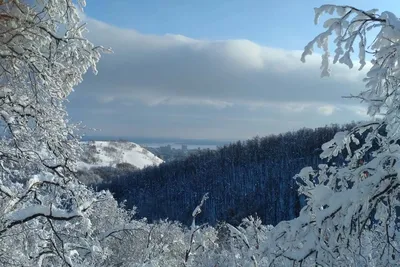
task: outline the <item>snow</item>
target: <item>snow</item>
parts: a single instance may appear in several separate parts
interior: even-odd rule
[[[79,216],[82,214],[78,211],[71,211],[71,212],[57,208],[52,206],[36,205],[31,205],[17,210],[7,215],[6,218],[10,223],[14,222],[23,221],[31,217],[39,214],[45,216],[51,216],[55,218],[70,218]]]
[[[84,148],[87,152],[90,148],[90,147],[95,148],[92,155],[96,158],[95,162],[91,162],[84,154],[81,159],[77,164],[77,169],[89,169],[93,167],[115,167],[119,163],[129,163],[137,168],[142,169],[148,166],[155,166],[165,162],[144,148],[137,144],[132,142],[104,141],[91,141],[89,142],[82,142]]]
[[[56,182],[55,176],[52,174],[48,172],[41,172],[41,173],[33,175],[33,177],[28,181],[28,185],[27,188],[29,189],[35,184],[41,182]]]

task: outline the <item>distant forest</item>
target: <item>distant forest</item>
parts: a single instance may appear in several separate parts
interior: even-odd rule
[[[103,178],[94,185],[98,190],[109,189],[120,202],[124,202],[127,207],[137,206],[139,217],[145,217],[151,221],[161,219],[166,219],[179,221],[185,224],[190,224],[193,210],[201,199],[203,194],[208,192],[209,196],[198,219],[199,223],[206,222],[213,225],[223,221],[238,225],[245,216],[256,215],[261,218],[264,223],[274,225],[283,220],[288,220],[297,216],[303,204],[297,194],[297,186],[293,177],[305,166],[311,166],[315,167],[323,161],[319,157],[322,144],[332,139],[336,132],[354,128],[355,122],[341,126],[335,124],[314,129],[308,129],[304,128],[297,131],[263,137],[258,137],[245,141],[240,141],[221,147],[216,150],[204,150],[185,159],[162,164],[156,167],[148,167],[142,170],[127,169],[97,168],[96,173]]]

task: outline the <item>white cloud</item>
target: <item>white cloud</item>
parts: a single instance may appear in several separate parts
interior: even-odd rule
[[[115,97],[111,95],[100,95],[97,97],[99,102],[102,103],[109,103],[115,100]]]
[[[364,106],[356,105],[352,105],[350,106],[346,106],[346,109],[356,114],[365,119],[369,117],[369,115],[367,113],[367,108]]]
[[[150,105],[150,106],[163,105],[178,105],[182,106],[195,105],[202,105],[214,107],[219,109],[228,107],[233,105],[232,103],[225,101],[216,100],[208,99],[199,99],[183,98],[177,97],[175,98],[169,97],[167,98],[155,99],[146,103]]]
[[[319,113],[324,115],[327,116],[332,115],[336,109],[337,108],[331,105],[326,105],[318,107],[318,111]]]
[[[361,79],[364,72],[350,71],[344,66],[333,66],[333,74],[331,78],[321,79],[319,73],[320,57],[316,55],[309,58],[306,64],[300,62],[301,51],[290,51],[258,45],[248,40],[236,40],[216,41],[196,40],[183,36],[170,34],[161,36],[141,34],[133,30],[121,29],[89,18],[90,39],[99,44],[113,48],[114,54],[104,56],[99,64],[99,76],[95,78],[88,76],[85,84],[95,87],[97,94],[102,95],[102,99],[121,98],[182,99],[174,102],[179,104],[186,99],[203,99],[198,101],[187,101],[188,104],[208,103],[205,99],[236,104],[240,102],[316,102],[320,103],[343,102],[341,96],[360,91],[363,87]]]
[[[153,35],[143,34],[131,29],[123,29],[87,18],[88,25],[90,32],[88,36],[94,43],[113,48],[114,54],[103,56],[98,66],[99,76],[88,74],[74,95],[70,106],[91,121],[95,122],[94,118],[85,115],[85,109],[104,109],[106,115],[111,111],[123,117],[124,122],[117,121],[121,130],[123,123],[131,125],[141,124],[140,129],[144,134],[148,123],[149,130],[153,125],[168,124],[165,118],[159,119],[170,111],[186,113],[190,109],[192,118],[199,114],[212,121],[216,120],[215,113],[223,113],[225,119],[215,122],[211,132],[223,135],[227,132],[232,133],[235,122],[246,120],[248,126],[238,130],[248,134],[263,131],[256,123],[268,122],[266,127],[281,131],[302,125],[312,127],[332,122],[365,119],[365,108],[352,100],[343,99],[342,96],[359,93],[363,88],[362,78],[366,71],[357,71],[357,63],[352,71],[341,65],[333,65],[331,78],[320,78],[320,55],[309,56],[306,65],[300,62],[301,51],[292,51],[263,46],[247,40],[198,40],[180,35]],[[157,110],[157,115],[143,122],[140,117]],[[227,126],[228,121],[232,123],[233,129]],[[110,126],[110,131],[115,130],[117,126]],[[249,116],[238,118],[238,114]],[[191,127],[188,121],[186,129]],[[98,122],[105,123],[103,118]],[[140,103],[140,110],[136,108]]]

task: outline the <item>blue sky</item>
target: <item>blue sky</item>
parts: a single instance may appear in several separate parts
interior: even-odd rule
[[[312,58],[306,65],[299,62],[300,51],[322,28],[313,24],[313,8],[327,2],[314,0],[299,1],[233,0],[176,1],[149,0],[143,1],[121,0],[116,1],[88,0],[85,12],[89,30],[88,36],[94,43],[112,47],[115,54],[104,56],[100,63],[98,76],[87,74],[85,80],[71,97],[68,107],[73,121],[82,120],[87,127],[101,129],[96,135],[194,138],[217,139],[242,139],[306,127],[316,127],[335,122],[341,123],[349,121],[366,119],[363,107],[356,102],[344,101],[341,96],[362,90],[362,72],[350,71],[340,66],[334,68],[334,73],[330,79],[319,79],[319,57]],[[394,1],[358,1],[329,1],[334,4],[347,4],[365,9],[396,10],[400,5]]]
[[[305,43],[317,34],[319,28],[313,25],[314,8],[326,3],[342,5],[350,5],[365,9],[379,8],[381,10],[397,10],[400,6],[399,2],[394,0],[377,1],[369,0],[356,0],[344,1],[332,0],[328,1],[314,0],[285,0],[275,1],[267,0],[205,0],[201,1],[185,0],[148,0],[144,1],[130,0],[116,0],[110,6],[110,1],[103,0],[89,1],[85,12],[89,16],[120,27],[134,29],[144,33],[161,35],[166,33],[179,34],[198,39],[248,39],[259,44],[288,49],[302,49]]]

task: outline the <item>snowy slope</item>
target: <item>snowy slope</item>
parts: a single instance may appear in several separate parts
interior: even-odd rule
[[[164,161],[162,160],[141,146],[131,142],[113,141],[91,141],[89,142],[82,142],[84,152],[81,157],[81,160],[77,164],[77,168],[82,170],[85,169],[89,169],[92,167],[105,167],[103,166],[115,167],[119,163],[128,163],[140,169],[141,169],[147,166],[158,165]]]

